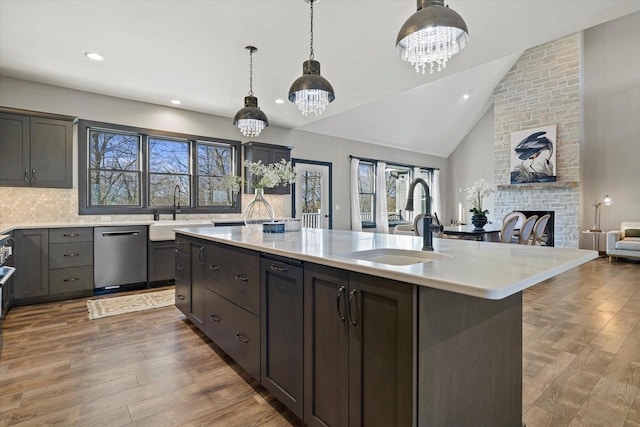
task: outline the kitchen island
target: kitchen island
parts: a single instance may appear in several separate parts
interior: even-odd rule
[[[464,425],[521,426],[522,406],[522,290],[597,257],[594,251],[440,239],[434,239],[434,253],[421,252],[422,240],[417,237],[342,231],[305,229],[299,232],[276,234],[252,233],[244,227],[178,228],[176,242],[176,306],[222,348],[308,425],[417,425],[421,426]]]

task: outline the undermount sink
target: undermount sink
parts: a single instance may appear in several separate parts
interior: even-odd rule
[[[152,241],[160,241],[175,240],[175,234],[174,229],[177,228],[191,227],[208,226],[214,226],[213,222],[210,220],[163,220],[155,222],[149,226],[148,238]]]
[[[412,265],[414,264],[430,262],[452,258],[451,256],[434,252],[387,248],[358,251],[349,253],[340,254],[337,256],[376,263],[400,266]]]

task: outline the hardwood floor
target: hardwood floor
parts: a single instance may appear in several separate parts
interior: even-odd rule
[[[175,306],[90,321],[86,309],[86,298],[11,309],[4,323],[4,346],[0,359],[0,425],[165,426],[177,425],[262,426],[298,426],[301,422],[184,318]],[[605,259],[599,259],[524,291],[523,420],[528,427],[595,426],[640,427],[640,262],[622,262],[611,264]]]

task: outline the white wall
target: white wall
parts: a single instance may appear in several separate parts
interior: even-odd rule
[[[638,45],[640,38],[640,13],[636,13],[587,30],[584,37],[585,47],[584,57],[585,65],[584,79],[585,137],[583,152],[583,179],[584,184],[581,228],[585,229],[592,225],[595,209],[592,205],[597,201],[601,201],[607,193],[614,201],[613,206],[602,207],[601,225],[603,230],[618,229],[621,221],[640,221],[640,49]],[[591,237],[584,236],[581,247],[591,247]],[[600,247],[604,247],[604,235]]]
[[[449,184],[450,192],[447,198],[446,210],[451,215],[442,219],[447,225],[451,219],[458,219],[459,202],[462,204],[463,222],[470,223],[471,215],[466,204],[466,194],[465,189],[471,187],[473,183],[481,178],[485,178],[489,184],[494,185],[494,141],[493,132],[494,120],[493,107],[492,104],[476,125],[449,157],[448,172],[446,179]],[[495,221],[494,210],[493,194],[483,202],[483,209],[489,209],[488,221]]]
[[[4,77],[0,77],[0,106],[68,115],[90,120],[198,135],[246,141],[228,118],[193,112],[182,109],[145,103]],[[346,229],[350,228],[349,203],[349,155],[440,168],[446,177],[447,159],[316,134],[283,128],[272,125],[254,140],[293,147],[292,156],[296,158],[333,162],[333,224],[335,229]],[[0,187],[0,223],[15,222],[46,222],[90,219],[77,216],[77,190],[35,189]],[[275,198],[275,207],[279,216],[290,216],[290,196]],[[441,191],[447,195],[448,189],[445,182]],[[147,217],[138,215],[138,219],[151,219]],[[77,170],[73,179],[77,181]],[[335,210],[338,204],[341,211]]]

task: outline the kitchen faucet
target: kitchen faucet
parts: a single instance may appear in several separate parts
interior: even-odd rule
[[[172,219],[176,221],[176,214],[181,211],[179,210],[181,209],[180,204],[180,197],[181,191],[179,185],[176,185],[174,189],[173,202],[172,215]],[[176,204],[176,191],[178,194],[178,201],[176,206]]]
[[[426,211],[423,218],[423,230],[422,234],[423,238],[423,246],[422,250],[427,251],[433,251],[433,242],[432,233],[442,231],[444,227],[440,224],[435,224],[432,222],[431,211],[431,202],[429,186],[423,178],[417,177],[411,183],[408,192],[408,197],[405,210],[410,212],[414,210],[413,206],[414,202],[413,194],[417,184],[421,184],[424,188],[426,200]]]

